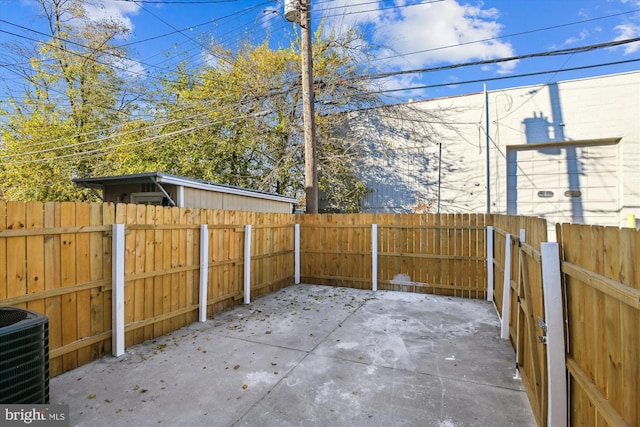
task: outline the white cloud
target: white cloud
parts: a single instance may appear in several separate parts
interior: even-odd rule
[[[96,20],[109,19],[117,21],[126,27],[129,31],[133,31],[134,25],[129,16],[133,16],[137,15],[140,9],[138,5],[132,2],[109,0],[103,0],[98,2],[90,2],[85,6],[85,10],[89,19]]]
[[[271,6],[264,9],[262,17],[260,19],[260,24],[262,28],[270,29],[273,25],[281,22],[282,17],[280,13],[281,8],[279,4],[275,6]]]
[[[584,41],[590,34],[591,33],[587,30],[582,30],[579,34],[578,36],[571,37],[566,40],[565,39],[565,44],[568,45],[574,44],[578,42]]]
[[[496,8],[484,8],[480,1],[475,5],[458,3],[464,0],[446,0],[430,3],[414,0],[395,0],[395,7],[389,7],[389,2],[372,2],[368,0],[338,0],[327,2],[323,14],[328,18],[327,27],[337,30],[347,27],[359,27],[376,51],[379,66],[387,70],[400,70],[426,68],[435,66],[514,56],[514,50],[511,45],[497,39],[503,29],[498,22],[500,14]],[[402,89],[424,85],[423,76],[418,73],[391,77],[378,82],[385,90]],[[501,75],[511,73],[517,65],[518,60],[483,66],[483,71],[496,73]],[[398,92],[399,97],[425,98],[428,94],[428,88]],[[451,75],[444,80],[455,86],[456,78]]]
[[[456,63],[513,56],[514,50],[511,44],[495,39],[501,34],[502,26],[498,21],[499,11],[494,8],[484,8],[481,2],[476,5],[462,4],[455,0],[447,0],[416,5],[414,1],[396,1],[396,8],[385,8],[385,3],[372,4],[366,0],[347,1],[339,0],[326,4],[331,5],[331,10],[325,10],[325,16],[335,15],[332,19],[346,25],[357,25],[370,35],[373,45],[380,46],[378,54],[388,66],[398,68],[413,68],[426,67],[438,64]],[[518,62],[513,61],[497,65],[497,72],[503,74],[511,72]],[[345,14],[335,18],[341,11]],[[342,9],[333,9],[339,5]]]
[[[134,29],[134,25],[130,17],[139,14],[139,6],[134,3],[111,0],[100,0],[102,1],[88,2],[85,6],[85,12],[88,18],[95,21],[104,20],[112,20],[119,23],[129,30],[129,34]],[[125,75],[131,79],[141,79],[145,77],[146,73],[145,67],[139,62],[133,59],[117,58],[111,58],[111,62],[118,68],[120,73]]]
[[[640,26],[632,24],[622,24],[615,27],[614,30],[620,35],[613,40],[617,41],[623,40],[640,37]],[[624,45],[624,54],[627,55],[636,52],[640,50],[640,42],[630,43],[631,44]]]

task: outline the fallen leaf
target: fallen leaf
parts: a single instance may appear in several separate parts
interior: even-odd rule
[[[236,365],[232,368],[235,370],[238,370],[240,367],[240,365]]]
[[[249,388],[248,387],[248,385],[247,384],[243,384],[242,388],[245,389]]]
[[[90,393],[92,394],[89,394],[87,398],[90,399],[94,399],[96,396],[96,394],[94,393]]]

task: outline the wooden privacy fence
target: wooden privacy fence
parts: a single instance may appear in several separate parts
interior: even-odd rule
[[[547,226],[545,220],[538,218],[494,215],[493,226],[489,228],[489,239],[493,242],[492,266],[494,282],[493,299],[501,319],[501,337],[510,341],[516,352],[515,375],[521,376],[534,415],[539,425],[547,425],[549,397],[547,354],[548,349],[544,342],[546,318],[545,313],[542,274],[542,245],[547,239]],[[558,276],[557,286],[558,290],[560,285]]]
[[[557,227],[557,243],[544,243],[547,228],[542,219],[495,216],[487,237],[493,242],[493,250],[489,253],[494,277],[494,301],[502,320],[501,337],[510,340],[516,351],[516,365],[521,376],[538,425],[607,426],[640,426],[640,230],[567,224]]]
[[[301,278],[302,282],[370,289],[399,290],[479,298],[486,298],[487,288],[486,250],[486,232],[487,216],[483,214],[368,214],[346,215],[336,214],[332,215],[306,215],[299,217],[301,239]]]
[[[112,317],[113,224],[123,224],[123,311],[124,345],[129,346],[170,332],[198,319],[201,266],[206,264],[207,315],[212,314],[237,304],[245,296],[244,285],[249,282],[253,296],[293,284],[293,215],[269,214],[118,204],[0,202],[0,304],[25,307],[47,315],[49,320],[50,370],[52,376],[89,362],[113,351],[112,345],[114,321]],[[252,224],[249,278],[245,273],[246,224]],[[201,263],[201,232],[203,223],[207,225],[207,252]]]
[[[562,267],[566,296],[567,339],[568,343],[567,364],[570,388],[569,403],[571,424],[576,426],[587,425],[610,426],[640,426],[640,230],[564,224],[557,228],[557,237],[561,247]]]
[[[299,282],[372,289],[403,290],[492,300],[501,316],[501,334],[517,350],[514,361],[539,425],[592,425],[631,426],[640,424],[640,253],[640,231],[564,224],[557,232],[558,243],[546,243],[547,225],[543,219],[496,215],[430,214],[304,215],[270,214],[118,204],[0,202],[0,304],[25,307],[49,316],[50,369],[53,376],[120,349],[156,337],[260,295]]]
[[[301,281],[372,289],[374,285],[384,289],[395,289],[483,298],[486,294],[485,215],[305,215],[269,214],[118,204],[0,202],[0,304],[25,307],[49,316],[51,372],[53,376],[110,353],[120,354],[124,348],[167,333],[232,306],[248,298]],[[122,238],[114,242],[114,224],[122,224]],[[206,295],[206,314],[200,311],[202,297]],[[113,282],[121,285],[122,291],[114,296]],[[114,253],[113,247],[120,247],[122,254]],[[294,224],[300,222],[296,239]],[[112,313],[114,304],[121,311]],[[113,336],[121,328],[122,336]],[[372,234],[374,221],[379,224]],[[371,247],[375,239],[378,249]]]

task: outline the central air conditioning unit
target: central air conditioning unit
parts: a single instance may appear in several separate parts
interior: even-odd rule
[[[49,404],[49,341],[48,318],[45,316],[30,310],[14,307],[0,307],[0,404]]]

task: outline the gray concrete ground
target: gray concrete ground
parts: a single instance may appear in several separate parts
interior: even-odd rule
[[[69,403],[71,425],[98,426],[143,425],[218,426],[535,426],[534,420],[521,382],[514,378],[515,355],[508,342],[499,339],[499,323],[494,307],[489,302],[446,297],[383,291],[378,292],[310,285],[296,285],[257,299],[251,305],[239,307],[173,333],[130,348],[119,358],[107,357],[52,379],[50,383],[51,403]]]

